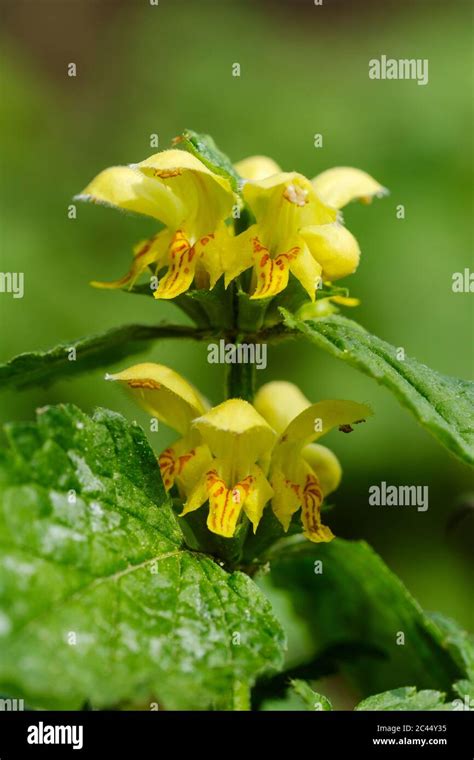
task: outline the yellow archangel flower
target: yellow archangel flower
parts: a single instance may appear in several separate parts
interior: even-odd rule
[[[107,377],[128,387],[140,405],[158,419],[179,432],[181,437],[161,454],[158,461],[166,491],[176,486],[184,504],[182,515],[187,515],[209,501],[208,527],[212,532],[225,537],[232,537],[244,512],[256,531],[266,505],[271,499],[273,511],[286,532],[294,513],[300,509],[305,536],[315,542],[332,540],[333,535],[329,528],[322,525],[320,513],[322,500],[339,486],[341,467],[336,457],[329,449],[313,442],[335,426],[344,426],[344,430],[372,414],[367,406],[348,401],[327,401],[311,404],[294,384],[283,382],[268,383],[259,390],[252,405],[241,399],[230,399],[211,409],[194,388],[177,373],[163,365],[144,363]]]
[[[201,444],[199,433],[191,428],[192,420],[207,411],[208,404],[195,388],[176,372],[166,366],[153,363],[142,363],[115,374],[107,374],[105,379],[119,382],[130,390],[138,404],[153,417],[179,432],[181,437],[160,456],[159,461],[163,482],[167,491],[176,484],[182,493],[193,486],[200,476],[200,467],[202,463],[210,463],[211,457],[207,447]]]
[[[185,501],[182,516],[197,509],[209,500],[208,528],[214,533],[227,537],[233,536],[243,509],[256,530],[265,505],[273,493],[258,462],[271,447],[277,435],[249,403],[240,399],[231,399],[208,411],[206,403],[189,383],[172,370],[161,365],[148,363],[134,366],[122,372],[106,377],[126,385],[134,394],[138,403],[154,416],[179,432],[182,437],[159,456],[159,464],[166,491],[175,485]]]
[[[321,505],[324,498],[338,487],[341,476],[341,467],[335,455],[327,448],[314,442],[334,427],[342,426],[345,431],[350,429],[350,425],[364,421],[372,412],[367,406],[350,401],[324,401],[311,404],[296,386],[287,382],[272,382],[263,386],[257,393],[254,403],[257,410],[280,435],[272,451],[269,478],[273,490],[272,507],[274,513],[287,532],[293,515],[301,508],[301,518],[305,536],[312,542],[328,542],[334,537],[332,531],[321,522]]]
[[[158,153],[135,165],[111,167],[101,172],[77,198],[107,205],[153,217],[165,225],[165,229],[135,247],[132,267],[124,277],[112,283],[92,283],[98,287],[119,288],[132,284],[148,267],[153,266],[156,273],[166,268],[154,294],[156,298],[168,299],[176,297],[187,290],[195,280],[199,287],[212,287],[223,272],[223,258],[231,238],[225,220],[229,217],[234,201],[234,195],[227,179],[212,172],[198,159],[185,151],[172,149]]]
[[[273,492],[265,476],[262,463],[276,436],[273,430],[248,402],[241,399],[229,399],[194,421],[193,426],[201,435],[203,441],[207,444],[212,455],[212,467],[205,472],[196,486],[189,494],[182,513],[184,515],[197,509],[209,500],[208,528],[213,532],[226,537],[233,537],[242,509],[250,520],[255,531],[261,519],[264,507],[271,497]]]
[[[314,301],[319,280],[330,281],[339,279],[356,271],[360,257],[360,250],[356,240],[340,221],[339,209],[352,200],[359,199],[367,202],[375,195],[381,195],[386,192],[382,186],[366,173],[357,169],[341,167],[323,172],[311,181],[299,173],[285,173],[269,158],[262,156],[247,158],[235,165],[244,180],[243,195],[257,222],[232,240],[225,273],[226,285],[247,268],[253,267],[252,298],[257,299],[274,296],[286,288],[291,271]]]

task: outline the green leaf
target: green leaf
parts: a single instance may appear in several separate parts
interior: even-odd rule
[[[396,358],[396,348],[368,332],[358,324],[340,315],[335,315],[305,322],[282,310],[286,327],[303,335],[316,345],[350,364],[389,388],[414,415],[420,423],[454,454],[468,463],[474,464],[474,383],[443,375],[408,357],[401,361]]]
[[[453,686],[454,691],[462,698],[466,700],[467,697],[467,704],[471,705],[470,709],[474,709],[474,682],[469,680],[464,679],[456,682]]]
[[[397,711],[408,710],[419,711],[447,709],[451,709],[451,707],[445,703],[445,694],[435,690],[425,690],[419,691],[414,687],[402,687],[400,688],[374,695],[364,700],[355,707],[355,711],[389,711],[393,710]]]
[[[67,343],[61,343],[55,347],[46,351],[23,353],[0,365],[0,387],[11,387],[22,389],[37,385],[46,385],[58,379],[103,367],[108,367],[124,358],[143,351],[148,348],[150,342],[158,339],[186,337],[200,339],[202,334],[193,328],[171,325],[148,326],[144,325],[125,325],[96,335],[73,340]]]
[[[474,636],[468,633],[455,621],[439,613],[431,613],[429,617],[441,631],[445,644],[460,665],[465,671],[469,679],[474,683]]]
[[[204,163],[207,168],[216,173],[228,179],[234,191],[238,192],[240,178],[228,156],[219,149],[210,135],[196,133],[192,130],[186,129],[180,137],[176,138],[175,145],[179,148],[186,150],[191,153]]]
[[[7,429],[11,447],[0,452],[0,692],[24,697],[31,706],[49,709],[77,709],[87,701],[94,707],[156,702],[168,709],[228,707],[260,674],[281,666],[283,635],[264,596],[249,577],[239,572],[229,574],[208,556],[188,549],[164,489],[155,457],[141,429],[108,410],[98,410],[92,419],[73,406],[48,407],[39,414],[37,423],[15,424]]]
[[[291,543],[274,554],[271,563],[273,583],[288,591],[295,610],[306,623],[315,644],[313,658],[325,658],[337,662],[341,671],[348,675],[364,696],[410,684],[422,689],[440,689],[450,693],[453,682],[466,677],[466,669],[453,654],[440,628],[425,614],[400,581],[365,542],[354,542],[336,539],[329,543],[312,546],[294,538]],[[338,648],[344,653],[344,657],[338,657]],[[353,657],[346,656],[352,647]]]
[[[313,711],[330,711],[333,709],[330,701],[324,696],[316,692],[305,682],[305,681],[294,679],[296,680],[291,681],[291,688],[295,693],[303,701],[306,710]]]

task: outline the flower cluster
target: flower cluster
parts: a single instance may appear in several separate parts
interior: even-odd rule
[[[367,202],[386,191],[377,181],[361,170],[342,167],[327,170],[311,180],[296,172],[283,172],[272,159],[261,156],[248,158],[236,164],[235,169],[241,178],[239,194],[235,193],[228,178],[213,171],[192,154],[179,148],[160,152],[135,165],[111,167],[101,172],[77,198],[147,215],[158,220],[164,228],[135,247],[132,266],[125,276],[114,282],[92,284],[106,288],[131,287],[144,271],[151,270],[160,280],[154,294],[157,299],[172,299],[192,288],[212,288],[223,275],[226,287],[245,270],[252,270],[250,292],[253,299],[269,298],[283,291],[288,284],[290,272],[297,279],[313,302],[319,283],[337,280],[354,272],[359,263],[360,251],[357,241],[343,224],[340,209],[355,198]],[[234,222],[244,207],[251,222],[247,228],[236,234]]]
[[[252,524],[255,532],[268,502],[284,530],[288,530],[293,515],[300,509],[304,535],[312,542],[330,541],[333,537],[332,531],[321,523],[321,505],[324,497],[336,489],[340,482],[341,470],[338,460],[330,450],[314,441],[337,426],[347,430],[350,425],[364,420],[371,412],[367,406],[350,401],[324,401],[311,404],[296,386],[287,382],[271,382],[261,387],[252,403],[234,397],[212,408],[193,386],[171,369],[159,364],[143,363],[106,377],[129,388],[143,408],[179,433],[179,439],[159,456],[159,464],[166,491],[176,488],[183,502],[183,516],[209,503],[208,528],[212,532],[225,537],[232,537],[244,513]]]

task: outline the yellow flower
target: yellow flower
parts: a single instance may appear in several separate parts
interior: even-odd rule
[[[250,180],[259,180],[264,179],[274,174],[280,173],[281,169],[273,159],[265,156],[258,155],[246,158],[235,164],[234,167],[237,172],[243,179]]]
[[[335,426],[349,426],[364,420],[372,413],[367,406],[349,401],[324,401],[311,404],[293,384],[285,382],[273,382],[265,385],[258,391],[254,403],[257,410],[280,435],[272,451],[269,479],[274,492],[272,499],[272,509],[286,532],[293,516],[301,507],[301,517],[305,536],[312,542],[328,542],[334,537],[332,531],[322,524],[320,511],[323,498],[338,487],[341,476],[341,470],[338,460],[330,450],[314,442]]]
[[[193,425],[209,448],[213,457],[212,468],[204,472],[200,481],[188,496],[182,514],[186,514],[197,509],[209,500],[208,528],[214,533],[227,537],[233,537],[242,509],[252,523],[254,532],[259,524],[265,505],[272,496],[272,490],[259,463],[264,460],[276,437],[274,431],[249,403],[241,399],[229,399],[194,421]]]
[[[209,500],[208,528],[213,532],[224,537],[233,537],[242,509],[248,517],[255,530],[261,518],[264,506],[272,496],[272,491],[258,462],[271,447],[277,435],[248,402],[238,399],[231,399],[208,411],[206,403],[189,383],[174,371],[162,365],[145,363],[106,377],[124,385],[131,390],[139,404],[151,414],[180,433],[182,437],[163,452],[158,459],[165,488],[169,491],[175,484],[185,501],[182,516],[197,509]]]
[[[322,274],[322,268],[312,254],[301,232],[307,226],[331,223],[336,220],[337,212],[321,202],[308,179],[297,173],[279,173],[263,179],[245,182],[243,189],[243,196],[257,222],[233,239],[227,262],[225,275],[226,285],[248,268],[253,267],[252,298],[257,299],[273,296],[284,290],[288,283],[290,271],[294,274],[311,297],[315,295],[318,279]]]
[[[193,488],[201,476],[201,467],[211,464],[211,456],[207,446],[203,445],[198,432],[191,427],[192,420],[206,412],[208,405],[192,385],[171,369],[163,365],[151,363],[142,363],[131,367],[119,373],[106,375],[106,379],[119,382],[130,390],[138,404],[150,414],[181,434],[181,438],[163,452],[158,459],[164,485],[167,491],[176,484],[181,493]]]
[[[223,259],[231,238],[224,222],[230,214],[234,201],[234,195],[227,179],[210,171],[202,162],[187,152],[173,149],[158,153],[135,165],[112,167],[101,172],[77,198],[104,204],[147,215],[157,219],[165,225],[165,229],[150,239],[142,242],[134,250],[134,260],[130,271],[119,280],[109,283],[93,283],[99,287],[119,288],[132,283],[152,264],[156,272],[166,269],[154,294],[156,298],[171,299],[186,291],[194,281],[212,288],[223,272]]]
[[[353,200],[357,200],[369,204],[374,197],[382,197],[388,193],[386,189],[368,174],[362,170],[350,167],[336,167],[325,171],[316,176],[312,181],[313,186],[320,198],[326,203],[339,210]]]
[[[265,505],[271,500],[273,511],[286,532],[294,514],[300,508],[305,537],[315,542],[332,540],[333,534],[321,521],[320,510],[323,499],[338,487],[341,477],[341,467],[336,457],[329,449],[313,442],[335,426],[344,426],[346,430],[353,424],[363,420],[372,413],[367,406],[348,401],[327,401],[311,404],[293,383],[269,382],[258,391],[253,405],[241,399],[230,399],[211,409],[193,386],[171,369],[159,364],[144,363],[105,377],[128,387],[141,406],[158,419],[179,432],[181,437],[161,454],[158,459],[163,481],[167,492],[175,485],[184,503],[182,517],[209,502],[207,525],[211,532],[224,537],[233,537],[243,513],[249,518],[255,532],[261,519]]]
[[[255,156],[243,160],[234,166],[244,180],[243,195],[257,222],[233,240],[227,257],[226,285],[247,268],[253,267],[252,288],[252,299],[266,298],[278,294],[287,286],[291,271],[314,301],[319,278],[326,281],[339,279],[356,271],[360,257],[360,250],[357,241],[341,222],[337,212],[343,205],[356,198],[367,201],[375,195],[385,194],[384,188],[366,173],[356,169],[338,168],[325,171],[311,182],[299,173],[283,173],[273,160],[264,156]]]

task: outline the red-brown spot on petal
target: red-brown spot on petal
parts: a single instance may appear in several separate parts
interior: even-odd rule
[[[178,168],[174,168],[172,169],[154,169],[154,176],[160,177],[161,179],[165,179],[172,178],[178,176],[182,174],[182,169]]]

